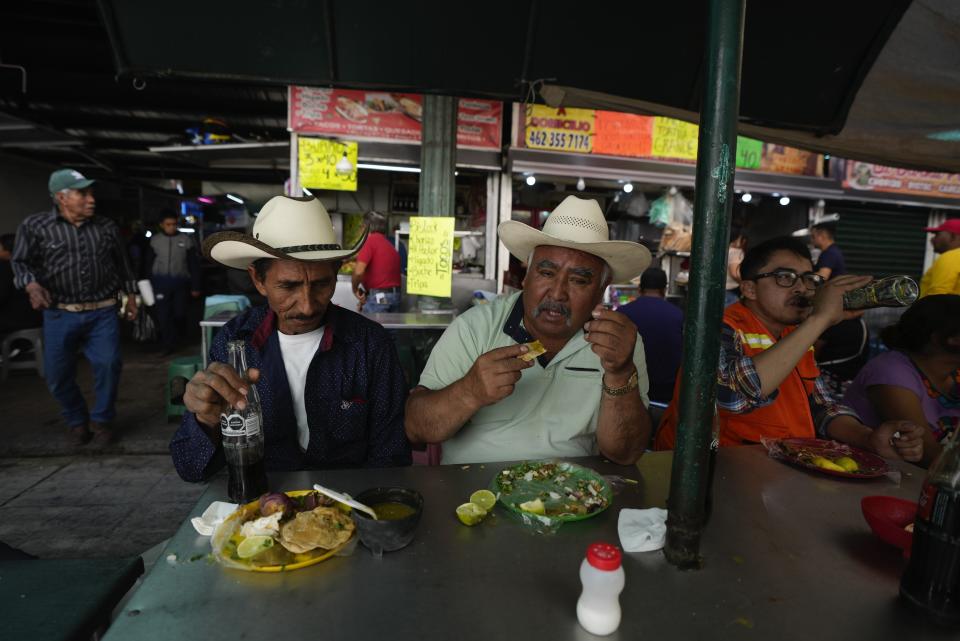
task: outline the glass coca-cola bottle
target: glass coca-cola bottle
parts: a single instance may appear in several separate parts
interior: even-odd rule
[[[268,487],[264,461],[264,444],[262,430],[262,415],[259,398],[255,385],[248,382],[245,349],[245,342],[240,340],[228,342],[228,363],[247,384],[248,390],[244,409],[231,406],[225,409],[220,418],[222,442],[229,475],[228,492],[230,500],[236,503],[244,503],[254,500],[266,492]]]
[[[936,622],[944,624],[960,624],[960,449],[957,438],[958,430],[950,438],[939,457],[931,467],[922,487],[914,529],[910,560],[901,580],[900,594],[906,601],[920,609]]]
[[[861,288],[845,292],[843,296],[844,308],[848,310],[859,310],[880,307],[906,307],[916,301],[919,296],[919,288],[914,280],[908,276],[899,275],[876,280]]]

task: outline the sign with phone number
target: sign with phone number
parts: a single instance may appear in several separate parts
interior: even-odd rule
[[[525,145],[529,148],[590,154],[593,150],[593,141],[595,133],[595,111],[587,109],[566,108],[556,109],[541,105],[528,105],[525,120]]]

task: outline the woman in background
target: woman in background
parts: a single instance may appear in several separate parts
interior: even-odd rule
[[[960,295],[931,295],[919,300],[904,313],[897,324],[887,327],[880,336],[891,350],[876,357],[863,367],[846,392],[843,403],[856,410],[862,421],[869,425],[889,420],[906,420],[929,426],[924,441],[923,465],[929,465],[941,451],[941,443],[955,431],[960,421]]]

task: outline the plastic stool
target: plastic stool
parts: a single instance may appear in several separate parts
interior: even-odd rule
[[[171,417],[181,417],[186,410],[185,404],[173,402],[172,393],[172,383],[175,378],[183,378],[188,381],[202,368],[202,358],[198,356],[192,356],[190,357],[179,357],[170,362],[168,367],[167,378],[165,388],[165,409],[167,420]]]
[[[4,336],[0,348],[0,358],[2,358],[2,368],[0,368],[0,380],[6,381],[11,369],[35,369],[41,378],[44,377],[42,339],[42,328],[32,328],[13,332]],[[11,357],[12,344],[18,340],[29,341],[33,347],[33,359],[13,361]]]

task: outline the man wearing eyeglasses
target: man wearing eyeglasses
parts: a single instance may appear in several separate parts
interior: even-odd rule
[[[919,461],[922,451],[923,428],[907,421],[890,421],[875,427],[863,425],[853,410],[838,403],[832,396],[815,363],[812,346],[826,329],[854,314],[843,311],[843,293],[869,283],[871,276],[842,275],[827,281],[814,271],[809,251],[803,243],[792,237],[773,238],[750,249],[741,264],[741,301],[724,309],[717,391],[721,446],[757,443],[763,438],[831,438],[891,458]],[[679,385],[661,422],[656,441],[656,449],[672,449],[675,440]]]

